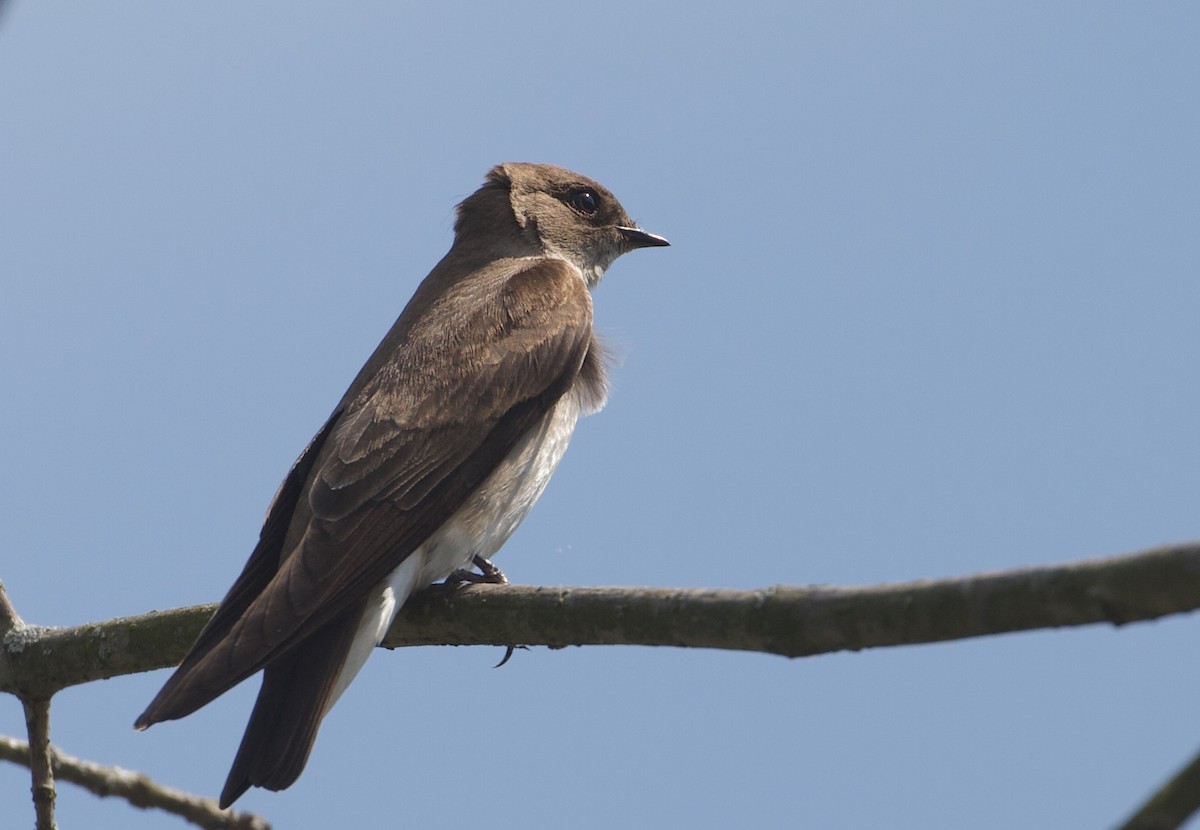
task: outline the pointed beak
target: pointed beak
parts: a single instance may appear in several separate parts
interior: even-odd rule
[[[636,227],[617,226],[617,230],[631,249],[646,247],[653,247],[670,246],[669,241],[661,236],[650,233]]]

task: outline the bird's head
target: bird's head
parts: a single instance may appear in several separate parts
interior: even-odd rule
[[[638,228],[612,193],[594,180],[558,166],[526,163],[504,163],[490,170],[484,186],[460,205],[455,231],[461,239],[467,229],[474,235],[516,233],[532,254],[549,255],[569,261],[581,270],[589,285],[595,285],[612,262],[623,253],[642,247],[670,245],[666,239]]]

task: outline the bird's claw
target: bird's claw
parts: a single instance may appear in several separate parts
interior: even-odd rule
[[[450,586],[460,585],[465,583],[474,584],[508,584],[508,579],[501,569],[482,556],[474,555],[471,562],[479,569],[478,573],[469,569],[463,568],[456,569],[445,579],[444,584]]]
[[[516,649],[528,650],[528,645],[508,645],[506,648],[506,653],[499,663],[498,663],[492,668],[499,668],[506,664],[514,653]]]

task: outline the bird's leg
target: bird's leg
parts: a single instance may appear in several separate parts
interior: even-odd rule
[[[480,573],[476,573],[468,569],[462,568],[456,570],[447,577],[444,584],[451,585],[466,583],[478,584],[482,583],[489,584],[508,584],[508,580],[504,572],[481,555],[474,555],[471,562],[479,569]]]

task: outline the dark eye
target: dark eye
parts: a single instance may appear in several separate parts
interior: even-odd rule
[[[597,213],[599,205],[596,194],[591,189],[574,190],[569,196],[569,202],[570,206],[580,213],[588,217],[593,216]]]

